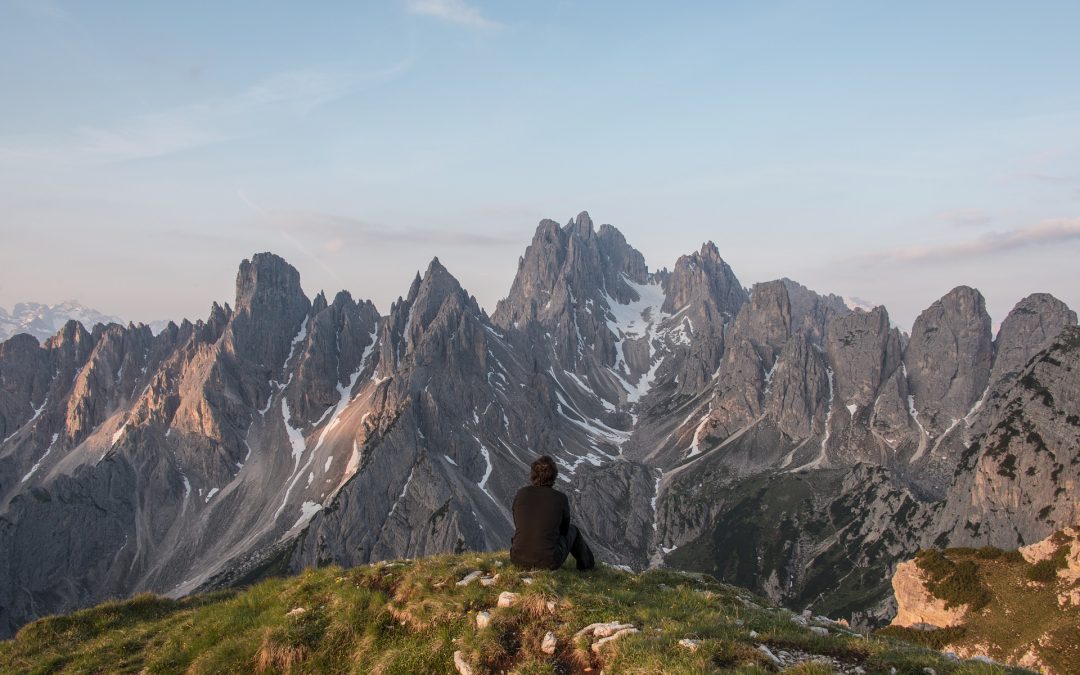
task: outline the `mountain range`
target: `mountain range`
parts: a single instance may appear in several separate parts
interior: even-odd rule
[[[50,338],[70,320],[74,320],[91,327],[99,323],[124,323],[119,318],[101,313],[94,309],[86,307],[76,300],[69,300],[64,302],[50,305],[31,302],[17,303],[10,314],[0,306],[0,340],[5,340],[19,333],[31,334],[43,342]]]
[[[315,566],[507,547],[513,530],[509,505],[536,454],[555,456],[575,516],[602,560],[636,568],[659,564],[705,573],[758,591],[778,603],[872,625],[896,612],[888,581],[897,563],[924,547],[986,545],[1014,549],[1076,522],[1080,513],[1080,333],[1075,312],[1051,295],[1036,293],[1019,300],[994,337],[981,293],[961,285],[920,313],[908,335],[892,326],[884,306],[867,311],[784,278],[744,288],[712,242],[656,272],[616,229],[581,214],[564,225],[545,219],[522,255],[510,291],[489,316],[436,257],[386,313],[348,294],[306,296],[298,272],[280,257],[264,252],[240,263],[233,306],[214,304],[205,320],[169,324],[157,334],[145,325],[67,323],[45,340],[21,333],[0,344],[0,636],[37,617],[147,590],[176,597]]]

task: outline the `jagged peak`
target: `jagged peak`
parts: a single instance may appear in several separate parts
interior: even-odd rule
[[[951,298],[967,297],[974,298],[983,299],[981,292],[976,288],[966,285],[958,285],[949,291],[942,299]]]
[[[61,347],[66,344],[80,344],[91,339],[91,335],[79,321],[70,318],[57,333],[46,341],[46,346],[52,348],[57,347]]]
[[[989,331],[990,319],[985,306],[985,299],[978,289],[965,285],[960,285],[955,287],[934,302],[917,316],[912,331],[913,335],[920,331],[915,326],[921,326],[933,315],[943,312],[953,313],[957,312],[967,315],[973,314],[984,321]]]
[[[408,304],[414,303],[419,292],[423,279],[419,271],[417,271],[410,285],[410,287],[405,299]],[[402,299],[399,295],[398,303],[396,304],[400,305]]]
[[[324,290],[320,290],[317,294],[312,302],[311,314],[315,315],[326,309],[328,304]]]
[[[581,211],[575,218],[570,220],[564,229],[570,234],[585,239],[592,238],[596,234],[593,221],[587,211]]]
[[[350,305],[356,304],[350,293],[346,290],[341,290],[336,294],[332,303],[331,303],[335,308],[339,308]]]
[[[708,240],[702,244],[699,254],[702,259],[709,259],[723,262],[723,260],[716,244],[712,240]]]
[[[254,254],[251,259],[242,261],[238,271],[236,283],[236,307],[238,312],[249,312],[259,305],[273,300],[279,303],[283,300],[300,301],[305,305],[309,303],[300,286],[300,276],[298,271],[283,258],[273,253],[265,252]]]
[[[1051,308],[1059,311],[1071,317],[1071,322],[1075,324],[1077,320],[1076,313],[1066,303],[1050,293],[1041,292],[1037,292],[1028,295],[1016,303],[1008,315],[1031,312],[1039,308]]]

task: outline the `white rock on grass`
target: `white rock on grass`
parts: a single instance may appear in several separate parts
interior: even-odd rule
[[[457,586],[466,586],[478,578],[482,576],[483,573],[478,570],[469,573],[459,581],[457,582]]]
[[[530,577],[521,577],[521,582],[526,585],[530,585],[535,581]]]
[[[701,641],[687,638],[684,638],[678,642],[679,645],[688,649],[692,652],[696,652],[700,648]]]
[[[617,640],[625,635],[634,634],[640,631],[636,628],[631,626],[620,630],[619,630],[607,637],[604,637],[593,644],[591,648],[594,653],[598,653],[603,646],[609,643]]]
[[[762,644],[757,647],[774,665],[779,666],[782,664],[781,660],[765,645]]]
[[[501,608],[510,607],[514,605],[517,602],[519,595],[516,593],[505,591],[498,596],[497,606]]]
[[[809,630],[816,635],[821,636],[828,636],[829,632],[826,628],[817,626],[810,626]]]
[[[616,621],[604,623],[603,622],[591,624],[581,629],[573,636],[577,638],[583,635],[591,635],[601,638],[610,636],[619,631],[628,628],[633,628],[632,624],[623,623]]]
[[[461,651],[455,651],[453,655],[454,663],[455,668],[460,675],[473,675],[473,668],[467,663]]]
[[[541,644],[541,651],[546,654],[553,655],[557,647],[557,640],[554,634],[550,631],[545,634]]]
[[[487,587],[494,585],[499,579],[499,574],[494,574],[496,575],[483,577],[479,580],[482,586]]]
[[[306,612],[306,608],[302,607],[296,607],[288,612],[286,615],[287,616],[291,617],[300,615]]]
[[[490,625],[491,621],[491,616],[489,612],[485,611],[479,611],[476,616],[476,626],[478,630],[482,630]]]

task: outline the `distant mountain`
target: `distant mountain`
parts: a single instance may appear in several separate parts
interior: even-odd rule
[[[554,455],[575,515],[602,560],[637,567],[664,565],[705,572],[757,591],[779,603],[878,624],[896,611],[888,580],[898,562],[931,545],[1018,547],[1080,520],[1080,388],[1080,334],[1075,313],[1054,297],[1037,293],[1018,302],[994,338],[982,295],[965,285],[950,291],[919,315],[908,337],[892,326],[885,307],[852,310],[840,296],[819,294],[787,278],[743,287],[712,241],[678,260],[670,271],[653,272],[618,230],[581,214],[564,225],[545,219],[525,251],[508,294],[489,317],[437,258],[385,314],[346,293],[308,298],[293,266],[266,252],[240,264],[234,307],[213,305],[206,320],[168,325],[156,335],[146,326],[66,324],[43,344],[21,335],[0,343],[0,635],[32,618],[146,590],[177,596],[307,567],[506,547],[512,533],[510,503],[538,453]]]
[[[55,334],[70,320],[75,320],[90,328],[97,324],[124,323],[119,318],[101,313],[83,305],[76,300],[69,300],[58,304],[48,305],[37,303],[17,303],[10,315],[0,306],[0,340],[5,340],[18,333],[28,333],[43,342]]]

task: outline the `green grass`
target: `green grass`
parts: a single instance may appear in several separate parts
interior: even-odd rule
[[[951,552],[954,559],[948,557],[937,549],[929,549],[920,552],[916,557],[916,564],[927,576],[927,590],[937,599],[944,600],[947,608],[954,608],[966,605],[970,611],[977,611],[989,604],[992,598],[990,591],[979,575],[979,566],[976,560],[990,560],[995,559],[989,551],[969,549],[955,549]]]
[[[377,564],[345,570],[335,567],[309,570],[295,577],[267,580],[245,589],[175,600],[146,595],[61,616],[43,618],[22,628],[12,641],[0,643],[0,673],[210,673],[231,672],[306,673],[453,673],[453,653],[459,650],[477,672],[566,673],[603,669],[606,673],[762,673],[774,670],[757,645],[827,656],[872,672],[920,673],[926,666],[940,673],[1005,672],[946,660],[940,654],[893,639],[868,638],[831,628],[829,636],[818,636],[795,622],[786,610],[768,607],[762,599],[708,577],[664,570],[632,574],[604,566],[584,575],[572,569],[526,573],[511,566],[506,553],[462,554]],[[572,638],[586,624],[615,620],[632,624],[640,630],[593,654],[585,638]],[[458,587],[455,583],[473,569],[500,574],[496,585]],[[521,594],[513,608],[495,608],[498,593],[508,590]],[[539,643],[549,630],[557,636],[558,646],[553,656],[542,653]],[[490,626],[478,630],[475,618],[481,609],[492,613]],[[824,673],[819,664],[802,664],[786,672]],[[677,643],[686,637],[701,641],[693,653]]]

